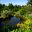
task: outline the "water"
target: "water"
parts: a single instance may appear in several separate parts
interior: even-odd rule
[[[8,28],[7,30],[8,27],[6,28],[7,25],[12,26],[10,25],[14,26],[18,23],[20,22],[20,18],[16,18],[14,15],[9,21],[7,19],[8,23],[3,23],[5,22],[0,23],[0,32],[5,32],[5,28],[8,32]]]
[[[14,15],[9,21],[7,19],[8,23],[5,24],[3,21],[0,25],[1,26],[5,26],[6,24],[9,25],[15,25],[20,22],[20,18],[16,18]]]
[[[10,21],[9,20],[8,25],[13,25],[11,26],[15,25],[20,22],[20,18],[16,18],[15,16],[13,17],[12,17]]]

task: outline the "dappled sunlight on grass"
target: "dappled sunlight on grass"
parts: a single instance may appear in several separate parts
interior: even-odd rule
[[[26,24],[30,24],[31,23],[30,19],[27,19],[24,23]]]
[[[23,22],[25,23],[18,23],[17,26],[18,28],[18,26],[24,28],[29,29],[27,28],[31,28],[32,30],[32,20],[28,19],[25,21]]]

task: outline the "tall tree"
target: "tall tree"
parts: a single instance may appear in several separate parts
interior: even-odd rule
[[[14,7],[12,3],[11,5],[10,2],[8,6],[9,8],[10,9],[12,10]]]
[[[28,4],[31,4],[32,6],[32,0],[28,0]]]
[[[3,4],[3,9],[5,6],[5,4]]]
[[[0,4],[0,11],[2,11],[5,6],[5,4]]]
[[[1,3],[0,5],[0,11],[1,11],[3,6],[2,5]]]

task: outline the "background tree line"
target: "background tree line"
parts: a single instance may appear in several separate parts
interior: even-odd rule
[[[23,6],[18,5],[14,5],[11,3],[8,4],[8,6],[4,4],[1,4],[0,2],[0,15],[9,14],[13,14],[18,13],[22,15],[26,15],[27,14],[32,13],[32,0],[28,0],[27,5],[21,5]],[[4,11],[4,12],[3,13],[3,11]],[[9,11],[10,11],[10,12],[9,13]]]

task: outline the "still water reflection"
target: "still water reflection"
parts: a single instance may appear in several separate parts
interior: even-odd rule
[[[9,21],[8,23],[3,23],[3,21],[0,25],[0,26],[11,25],[15,25],[20,22],[20,18],[16,18],[14,15]]]

